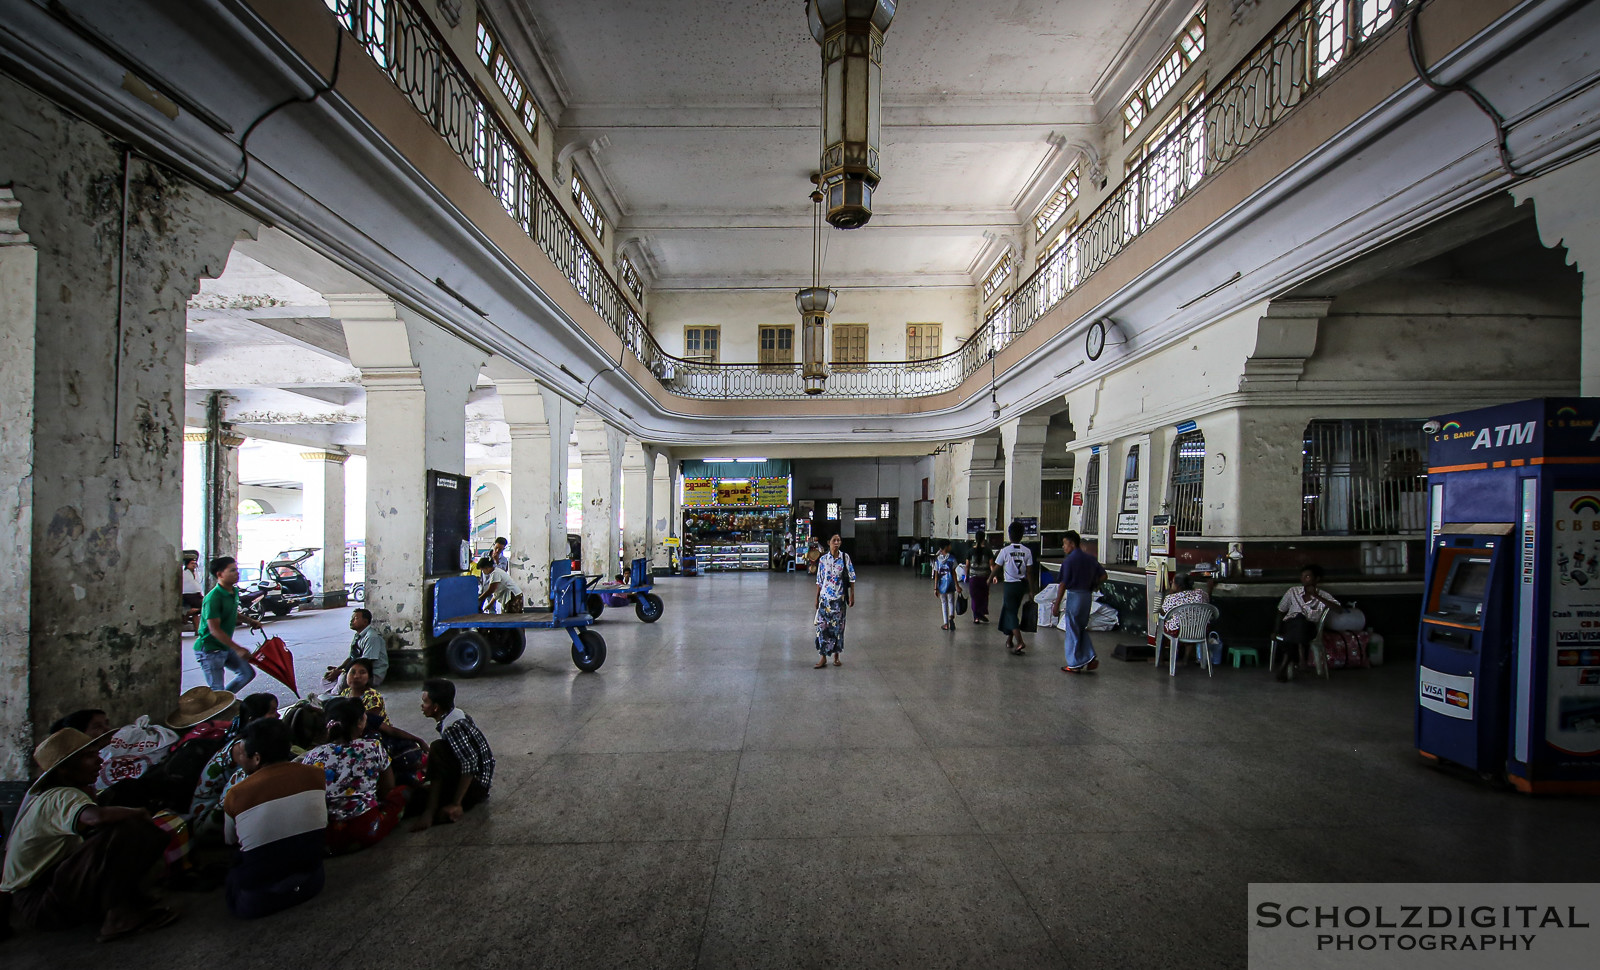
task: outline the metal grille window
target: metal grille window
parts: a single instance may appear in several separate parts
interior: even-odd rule
[[[1095,453],[1090,456],[1087,464],[1084,481],[1084,506],[1080,532],[1085,535],[1094,536],[1100,532],[1100,493],[1101,457],[1099,453]]]
[[[621,282],[631,295],[638,301],[643,301],[643,288],[641,279],[635,266],[625,255],[618,258],[618,269]]]
[[[1313,23],[1314,45],[1313,78],[1320,78],[1339,64],[1354,46],[1369,39],[1396,17],[1398,11],[1408,5],[1409,0],[1318,0]]]
[[[586,186],[575,171],[571,179],[572,198],[578,206],[580,217],[594,232],[596,239],[603,242],[605,225],[602,213]]]
[[[1051,197],[1034,219],[1037,240],[1042,239],[1060,218],[1065,211],[1078,197],[1080,189],[1080,178],[1078,166],[1074,165],[1067,173]]]
[[[1177,84],[1186,70],[1196,62],[1205,49],[1205,12],[1203,8],[1192,17],[1166,54],[1123,105],[1124,139],[1130,137],[1148,115]]]
[[[1408,535],[1425,533],[1428,527],[1426,441],[1419,419],[1357,419],[1313,421],[1306,428],[1303,452],[1302,533],[1306,535]]]
[[[934,323],[907,324],[907,344],[906,359],[910,361],[931,359],[940,356],[942,341],[942,324]]]
[[[982,282],[982,298],[986,301],[1003,288],[1010,276],[1013,266],[1013,255],[1008,249],[984,278]]]
[[[1206,449],[1203,431],[1191,430],[1179,434],[1174,443],[1172,472],[1169,493],[1170,513],[1176,536],[1201,536],[1203,523],[1203,480]]]
[[[520,73],[512,62],[493,28],[481,16],[477,23],[475,50],[482,63],[489,68],[496,84],[510,103],[515,113],[531,135],[536,138],[539,112]]]

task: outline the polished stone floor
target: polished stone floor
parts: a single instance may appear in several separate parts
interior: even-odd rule
[[[459,702],[491,736],[499,761],[491,806],[419,836],[401,831],[375,850],[330,862],[327,891],[301,909],[251,924],[228,919],[219,895],[176,895],[187,917],[174,927],[123,945],[24,931],[0,949],[6,968],[62,968],[109,960],[117,967],[566,967],[1243,967],[1246,891],[1249,881],[1590,881],[1595,802],[1506,795],[1420,765],[1410,746],[1412,673],[1405,657],[1380,669],[1339,673],[1330,681],[1278,685],[1261,669],[1165,672],[1109,660],[1092,678],[1061,675],[1059,641],[1047,632],[1024,658],[1008,656],[992,626],[942,631],[928,581],[889,568],[863,571],[842,668],[811,670],[810,587],[803,575],[749,574],[663,580],[666,617],[649,627],[624,611],[608,611],[599,625],[609,645],[609,662],[595,675],[575,671],[564,635],[538,634],[521,661],[460,685]],[[277,628],[313,667],[343,649],[342,615],[296,617]],[[388,706],[406,728],[424,731],[414,687],[391,686]]]

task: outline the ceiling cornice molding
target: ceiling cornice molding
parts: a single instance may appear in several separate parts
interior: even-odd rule
[[[1193,0],[1152,0],[1143,17],[1091,87],[1090,98],[1095,107],[1095,117],[1097,124],[1119,106],[1122,99],[1149,69],[1161,52],[1173,39],[1193,11],[1203,4]]]
[[[478,9],[487,12],[490,21],[517,56],[517,61],[534,92],[539,106],[553,126],[559,126],[565,119],[572,101],[571,91],[555,59],[551,54],[547,35],[526,4],[503,2],[499,0],[476,0]],[[529,72],[530,65],[537,69]]]
[[[776,276],[745,275],[725,277],[695,277],[669,276],[658,279],[651,292],[723,290],[730,291],[793,290],[810,284],[809,276],[799,273]],[[967,273],[939,273],[857,276],[828,273],[825,278],[828,285],[837,290],[948,287],[972,288],[972,280]]]
[[[761,212],[700,209],[634,210],[619,225],[619,231],[642,232],[811,229],[811,214],[797,205],[786,209],[774,209]],[[872,222],[860,232],[888,230],[970,230],[1017,225],[1016,213],[1010,209],[879,209],[874,210]]]
[[[745,103],[649,105],[592,103],[569,106],[562,117],[563,127],[574,129],[742,129],[817,129],[819,121],[816,103],[775,104],[768,102]],[[886,104],[882,108],[882,127],[887,130],[949,127],[996,131],[1015,127],[1036,128],[1092,127],[1099,124],[1101,113],[1095,102],[1041,101],[1034,95],[1029,100],[1003,99]]]

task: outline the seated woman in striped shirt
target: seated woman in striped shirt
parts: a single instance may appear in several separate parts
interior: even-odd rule
[[[238,861],[228,875],[225,894],[229,911],[239,918],[258,918],[311,899],[323,889],[324,830],[328,820],[323,771],[292,760],[290,729],[275,717],[255,720],[244,731],[243,758],[246,778],[233,784],[223,799],[225,841],[240,848]]]

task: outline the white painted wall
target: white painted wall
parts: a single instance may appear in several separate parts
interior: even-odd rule
[[[930,499],[934,493],[934,457],[925,456],[912,458],[797,460],[792,465],[796,500],[816,499],[820,519],[825,502],[835,500],[841,503],[841,534],[847,537],[856,535],[850,513],[856,499],[873,497],[898,499],[898,528],[901,535],[911,535],[914,527],[914,503],[922,497],[921,481],[928,477]],[[810,486],[822,480],[832,480],[831,492],[815,489]]]
[[[681,356],[685,326],[721,326],[722,362],[754,362],[757,356],[759,326],[794,325],[798,341],[799,317],[791,290],[683,290],[652,293],[651,318],[653,335],[667,352]],[[978,310],[975,290],[965,287],[842,289],[831,321],[843,324],[867,323],[870,360],[903,360],[906,356],[906,327],[908,323],[942,323],[943,351],[950,352],[976,327]]]

